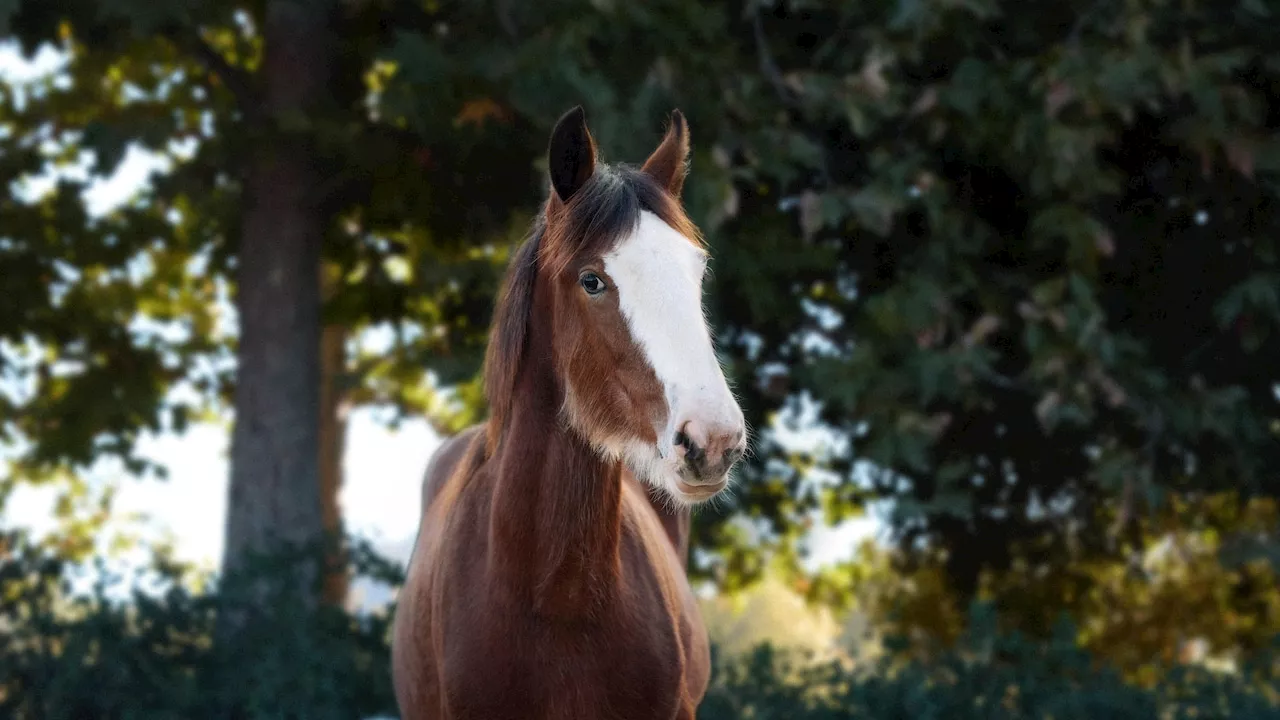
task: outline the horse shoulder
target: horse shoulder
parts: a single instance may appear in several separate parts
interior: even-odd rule
[[[428,461],[421,492],[421,510],[418,536],[409,560],[406,578],[400,591],[393,632],[392,655],[392,674],[398,703],[407,720],[434,716],[440,706],[436,650],[440,638],[434,615],[435,596],[440,590],[434,578],[450,560],[439,553],[442,525],[448,522],[458,499],[458,486],[449,483],[468,458],[469,452],[476,450],[475,441],[483,442],[483,424],[470,427],[443,441]]]
[[[424,515],[443,487],[466,456],[473,443],[484,436],[485,424],[481,423],[471,426],[451,437],[444,440],[429,459],[422,484],[421,510]]]

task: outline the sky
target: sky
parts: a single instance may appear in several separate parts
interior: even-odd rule
[[[213,570],[222,553],[228,472],[229,422],[194,424],[181,436],[168,433],[144,436],[139,453],[169,469],[168,481],[128,478],[119,466],[104,462],[92,468],[87,476],[96,486],[117,485],[115,508],[123,514],[139,513],[141,525],[151,537],[170,537],[178,557]],[[409,420],[393,430],[381,423],[371,409],[356,409],[350,416],[344,461],[345,481],[340,500],[348,530],[365,537],[404,560],[417,530],[421,478],[429,458],[441,440],[424,420]],[[92,184],[85,198],[93,214],[103,213],[128,200],[153,172],[164,172],[165,160],[132,148],[112,178]],[[860,540],[876,532],[878,522],[866,517],[835,528],[819,527],[812,537],[811,566],[826,564],[848,555]],[[40,533],[52,528],[52,491],[26,488],[9,502],[0,523],[25,525]],[[57,71],[63,59],[50,49],[28,62],[10,45],[0,45],[0,80],[11,88]],[[0,446],[0,458],[14,449]],[[31,190],[38,192],[41,184],[36,182]]]

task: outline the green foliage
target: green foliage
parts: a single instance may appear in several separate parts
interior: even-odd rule
[[[0,207],[0,272],[14,283],[0,317],[0,369],[32,393],[3,399],[0,427],[31,467],[81,466],[101,456],[131,457],[136,435],[226,401],[232,338],[213,331],[213,299],[226,289],[237,245],[241,162],[282,134],[306,134],[320,151],[332,218],[325,253],[340,278],[328,317],[354,330],[392,329],[393,343],[357,350],[348,379],[354,400],[428,414],[449,430],[483,416],[476,378],[499,270],[541,198],[546,132],[564,108],[582,102],[608,159],[638,161],[651,149],[672,106],[689,116],[695,145],[686,206],[708,235],[716,259],[708,299],[724,359],[758,437],[734,502],[696,520],[697,574],[733,588],[759,576],[761,548],[791,553],[813,510],[844,517],[876,499],[889,501],[900,547],[964,548],[946,560],[958,593],[974,596],[984,570],[1009,568],[1020,544],[1055,548],[1038,562],[1050,571],[1069,562],[1068,544],[1099,554],[1131,520],[1176,494],[1229,489],[1275,497],[1280,450],[1278,279],[1280,212],[1280,57],[1264,20],[1280,11],[1270,0],[1212,3],[1059,3],[785,0],[769,3],[660,2],[436,3],[394,0],[316,5],[337,14],[343,60],[329,106],[310,118],[273,118],[263,133],[249,132],[264,3],[51,3],[35,0],[8,7],[9,26],[27,50],[52,42],[71,54],[64,75],[0,93],[0,177],[13,182],[93,152],[90,176],[110,172],[131,142],[166,154],[174,166],[120,211],[92,220],[72,178],[32,203]],[[808,412],[803,424],[840,440],[822,454],[796,450],[770,428]],[[138,331],[135,316],[172,324],[175,335]],[[1092,522],[1101,506],[1125,507],[1113,527]],[[198,400],[177,403],[174,387],[195,387]],[[813,470],[836,480],[815,488]]]
[[[376,0],[314,5],[335,15],[341,60],[327,105],[310,117],[265,117],[259,92],[264,2],[0,2],[0,21],[28,53],[45,44],[67,53],[56,74],[0,88],[0,180],[26,192],[0,205],[0,434],[24,482],[59,482],[70,504],[88,497],[75,473],[102,458],[120,458],[131,473],[153,470],[133,449],[142,432],[181,429],[231,397],[235,334],[219,328],[219,305],[234,289],[244,163],[286,136],[305,136],[322,160],[326,268],[335,280],[326,318],[359,338],[348,365],[348,399],[426,416],[451,431],[484,416],[477,376],[498,275],[541,201],[546,134],[563,109],[582,102],[608,159],[638,161],[653,147],[672,106],[690,117],[695,154],[685,202],[716,256],[707,298],[727,367],[758,437],[754,455],[726,512],[697,515],[694,574],[734,590],[781,565],[799,574],[795,544],[818,508],[835,520],[887,499],[905,566],[842,567],[851,578],[818,577],[810,595],[824,599],[879,583],[862,601],[901,611],[900,632],[960,643],[925,656],[892,654],[870,674],[794,669],[766,651],[745,666],[721,664],[704,717],[830,717],[1149,716],[1181,697],[1176,716],[1274,715],[1243,679],[1163,670],[1180,616],[1217,647],[1257,649],[1276,628],[1275,521],[1249,516],[1258,499],[1280,495],[1280,376],[1272,359],[1280,356],[1280,56],[1268,27],[1280,10],[1271,0],[1033,4],[921,0],[625,3]],[[70,599],[60,563],[90,554],[104,517],[66,512],[72,532],[59,545],[34,547],[18,534],[4,540],[2,709],[14,717],[204,717],[237,705],[252,717],[388,712],[384,619],[297,612],[281,597],[229,644],[209,645],[223,597],[193,592],[177,569],[161,571],[164,597]],[[1004,623],[1043,640],[1064,608],[1076,617],[1080,641],[1143,689],[1091,669],[1075,647],[962,632],[968,598],[999,600]],[[118,168],[133,146],[159,153],[168,165],[120,208],[95,216],[83,191]],[[1166,538],[1195,541],[1185,564],[1157,580],[1128,573],[1133,555]],[[774,423],[823,431],[830,440],[811,453],[782,442]],[[43,191],[31,179],[53,170],[63,177]],[[371,329],[390,331],[390,343],[362,342]]]
[[[44,5],[24,4],[10,20],[17,38],[29,53],[45,44],[71,53],[69,61],[50,74],[0,90],[0,118],[4,147],[0,178],[7,187],[28,191],[1,207],[0,272],[6,279],[6,300],[0,313],[0,370],[5,378],[0,434],[30,474],[57,468],[80,470],[103,458],[119,458],[131,472],[160,471],[135,454],[134,445],[142,432],[184,428],[187,419],[216,406],[226,388],[230,338],[217,329],[217,310],[226,258],[225,228],[232,219],[234,189],[226,178],[228,154],[235,152],[235,138],[223,130],[233,124],[231,104],[212,78],[160,36],[149,41],[133,37],[85,3],[77,30],[91,32],[96,44],[77,42],[60,15]],[[86,192],[93,181],[113,174],[131,145],[157,153],[173,168],[142,188],[141,196],[104,215],[92,213]],[[52,174],[56,182],[45,191],[36,181]],[[181,382],[187,391],[181,398],[168,395]]]
[[[1047,541],[1014,547],[1010,568],[981,574],[978,597],[998,608],[1000,628],[1049,643],[1061,616],[1068,615],[1076,626],[1076,642],[1090,654],[1120,672],[1128,682],[1149,686],[1159,683],[1169,665],[1183,660],[1225,667],[1256,654],[1280,635],[1280,596],[1275,567],[1264,558],[1235,547],[1234,536],[1265,538],[1277,525],[1277,503],[1259,498],[1242,506],[1232,493],[1189,501],[1175,499],[1158,515],[1142,517],[1113,552],[1083,553],[1047,546]],[[946,572],[946,557],[942,551],[909,555],[866,543],[849,562],[822,570],[806,587],[809,599],[857,613],[875,634],[914,638],[899,650],[903,657],[921,658],[958,641],[963,632],[965,599]],[[1059,563],[1063,553],[1070,553],[1064,567],[1048,573],[1046,558]],[[1105,527],[1116,520],[1113,513],[1096,521]]]
[[[1100,552],[1115,539],[1091,519],[1100,504],[1123,503],[1125,524],[1172,492],[1242,489],[1247,494],[1275,495],[1280,407],[1273,364],[1280,318],[1274,307],[1277,228],[1276,115],[1280,60],[1255,19],[1260,4],[1059,4],[1050,9],[1010,3],[782,2],[759,6],[754,52],[764,70],[716,80],[751,108],[716,140],[734,173],[735,212],[715,226],[717,320],[756,428],[775,410],[800,411],[802,398],[816,408],[818,425],[849,441],[847,449],[816,461],[840,479],[821,501],[835,515],[875,497],[893,500],[891,520],[903,548],[952,548],[947,564],[961,594],[972,594],[984,568],[1007,569],[1018,544],[1048,539],[1060,549],[1043,563],[1067,563],[1066,537],[1088,552]],[[776,464],[788,451],[765,436],[738,507],[773,521],[782,532],[805,500],[803,463]]]
[[[890,499],[901,546],[964,547],[948,561],[961,590],[972,594],[983,569],[1008,567],[1015,544],[1048,538],[1063,543],[1065,527],[1087,523],[1073,540],[1096,551],[1114,540],[1087,520],[1099,505],[1122,499],[1129,519],[1172,491],[1239,489],[1263,496],[1277,492],[1277,374],[1264,359],[1276,353],[1277,137],[1280,58],[1255,19],[1267,2],[1216,6],[1140,3],[1107,9],[1085,1],[1043,9],[1009,3],[796,2],[751,3],[743,12],[715,3],[650,3],[640,10],[613,3],[563,3],[496,12],[511,44],[489,47],[488,4],[460,4],[450,30],[423,41],[401,35],[388,93],[417,101],[396,106],[411,123],[435,99],[441,77],[455,73],[533,128],[527,148],[537,162],[547,127],[565,105],[582,101],[603,147],[616,159],[640,159],[657,136],[657,119],[676,104],[690,116],[695,152],[687,196],[690,212],[709,235],[716,261],[708,299],[724,356],[757,434],[757,451],[732,510],[753,520],[749,550],[737,525],[698,518],[699,572],[731,587],[758,575],[760,542],[787,549],[813,508],[841,516],[875,498]],[[821,456],[797,451],[769,432],[774,421],[815,410],[807,425],[849,442]],[[808,483],[814,469],[831,470],[839,482],[816,493]],[[448,101],[466,92],[445,84]]]
[[[213,643],[217,613],[236,593],[245,591],[258,572],[278,578],[303,556],[260,561],[240,582],[220,586],[216,593],[198,593],[190,570],[160,557],[141,582],[130,583],[98,566],[98,578],[89,593],[73,595],[67,591],[71,568],[64,560],[33,545],[19,532],[0,537],[0,626],[5,628],[0,644],[0,715],[17,720],[88,717],[126,719],[159,718],[329,718],[345,720],[395,712],[389,669],[389,615],[351,614],[330,606],[311,613],[301,610],[315,594],[273,585],[275,595],[257,597],[257,611],[247,616],[227,642]],[[352,569],[361,576],[396,584],[401,578],[398,570],[363,547],[354,547]]]
[[[931,662],[899,664],[887,659],[852,670],[837,662],[812,665],[795,655],[764,646],[742,662],[718,666],[716,681],[698,716],[707,720],[786,718],[793,720],[836,720],[840,718],[996,719],[1043,718],[1090,720],[1110,718],[1272,718],[1280,711],[1280,697],[1276,692],[1280,671],[1274,651],[1237,675],[1220,675],[1199,668],[1172,668],[1155,688],[1145,689],[1125,684],[1118,673],[1095,663],[1090,655],[1075,647],[1070,623],[1061,624],[1053,641],[1046,644],[996,630],[994,608],[978,605],[970,615],[968,629],[960,644]]]

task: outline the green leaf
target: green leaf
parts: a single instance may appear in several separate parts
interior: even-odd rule
[[[83,142],[86,148],[94,152],[97,160],[96,167],[97,172],[105,176],[109,176],[115,173],[127,150],[133,135],[111,123],[94,120],[85,126]]]

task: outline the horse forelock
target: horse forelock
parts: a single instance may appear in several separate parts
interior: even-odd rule
[[[609,165],[601,164],[585,185],[566,203],[550,203],[546,216],[548,240],[543,243],[539,253],[540,264],[550,277],[559,275],[578,259],[603,255],[638,228],[642,212],[652,212],[696,246],[704,249],[704,241],[697,227],[688,217],[678,201],[645,172],[625,164]]]

